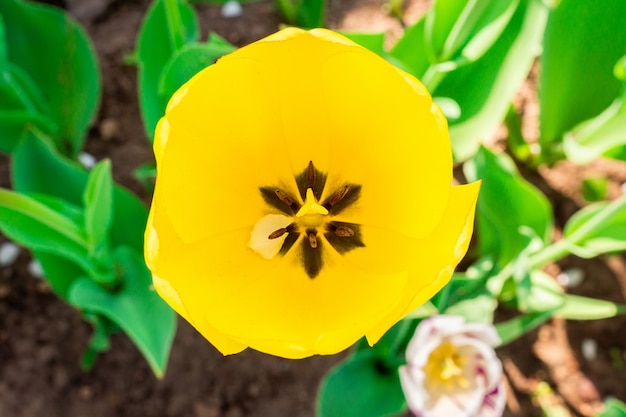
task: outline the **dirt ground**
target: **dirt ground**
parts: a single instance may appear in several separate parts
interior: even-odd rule
[[[292,361],[249,351],[225,358],[181,319],[166,375],[161,381],[155,378],[135,347],[122,335],[114,337],[111,351],[101,356],[89,373],[80,369],[79,360],[91,331],[78,312],[57,299],[42,280],[32,276],[27,267],[30,257],[23,250],[17,262],[0,270],[0,417],[313,417],[318,384],[325,373],[345,355],[339,355]],[[539,405],[561,405],[572,416],[591,416],[605,397],[613,396],[626,401],[626,317],[586,323],[554,320],[498,351],[505,367],[509,389],[506,417],[542,416]],[[85,150],[99,158],[112,158],[115,179],[148,201],[149,196],[131,174],[135,168],[153,158],[141,124],[136,95],[136,68],[124,63],[124,57],[133,51],[137,30],[148,5],[148,0],[68,0],[59,1],[80,18],[95,44],[102,69],[104,88],[101,108],[90,132]],[[597,163],[581,168],[564,163],[528,176],[548,195],[555,207],[559,226],[581,205],[579,181],[589,173],[609,175],[612,181],[611,196],[622,193],[618,185],[626,182],[626,167],[622,164]],[[221,16],[219,6],[198,5],[198,13],[204,35],[211,29],[238,46],[249,43],[276,30],[281,22],[268,0],[244,5],[242,17],[226,19]],[[586,279],[571,292],[621,302],[626,300],[626,258],[622,256],[584,261],[573,256],[547,269],[552,276],[567,268],[582,268]],[[384,12],[381,0],[330,0],[329,23],[331,27],[375,31],[386,30],[393,36],[401,32],[401,25]],[[427,5],[423,0],[407,3],[406,21],[410,24]],[[0,156],[0,186],[8,187],[8,159]],[[532,100],[522,90],[518,100],[528,114],[533,114]]]

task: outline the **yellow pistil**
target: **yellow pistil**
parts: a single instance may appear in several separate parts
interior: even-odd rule
[[[304,204],[295,215],[300,219],[300,223],[306,227],[318,227],[323,223],[324,217],[329,213],[326,208],[318,203],[314,195],[312,188],[308,188],[306,192],[306,196]]]
[[[470,383],[463,373],[463,366],[466,362],[466,358],[459,354],[456,346],[448,341],[444,341],[439,347],[432,351],[424,368],[426,375],[427,384],[431,390],[435,386],[443,387],[446,391],[450,391],[457,387],[464,388],[468,388]]]

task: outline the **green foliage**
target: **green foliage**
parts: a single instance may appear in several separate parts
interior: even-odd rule
[[[93,46],[82,28],[66,14],[54,7],[17,0],[3,0],[0,4],[0,104],[0,151],[11,152],[27,125],[31,124],[50,135],[58,149],[67,155],[75,156],[82,147],[86,131],[95,114],[101,91],[100,78]]]
[[[618,400],[613,398],[609,398],[609,399],[605,401],[604,408],[596,417],[626,417],[626,404]]]
[[[276,4],[278,9],[286,23],[292,25],[308,29],[323,27],[326,19],[326,0],[276,0]]]
[[[363,350],[355,354],[328,373],[322,383],[318,396],[317,413],[318,417],[382,417],[398,415],[406,410],[406,404],[401,390],[399,377],[396,368],[387,368],[385,364],[374,352]]]
[[[540,79],[539,97],[541,110],[540,117],[540,138],[543,148],[544,157],[549,160],[558,152],[563,135],[581,122],[597,115],[609,106],[616,98],[620,90],[620,83],[613,75],[614,64],[626,53],[626,32],[623,27],[626,16],[626,3],[620,0],[608,0],[600,3],[583,0],[562,0],[557,8],[551,14],[543,39],[542,71]]]

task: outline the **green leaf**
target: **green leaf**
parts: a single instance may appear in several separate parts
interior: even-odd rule
[[[610,398],[605,401],[604,406],[602,410],[596,417],[626,417],[626,404],[614,398]]]
[[[54,137],[55,145],[68,154],[75,155],[81,149],[85,134],[94,116],[100,96],[100,78],[94,49],[84,30],[68,15],[59,9],[47,5],[16,0],[3,0],[0,4],[0,13],[5,25],[8,61],[20,68],[33,80],[45,101],[47,112],[42,115],[50,118],[59,128]]]
[[[56,151],[47,137],[39,132],[29,131],[25,138],[19,143],[14,152],[12,168],[13,187],[20,192],[41,194],[53,196],[79,207],[83,207],[83,194],[87,184],[88,176],[87,171],[75,162],[62,156]],[[147,219],[147,210],[141,202],[127,190],[115,184],[113,191],[113,199],[115,203],[109,237],[111,246],[115,247],[121,245],[130,246],[140,251],[143,247],[143,232]]]
[[[114,255],[119,268],[123,284],[120,292],[109,292],[90,279],[84,278],[77,280],[72,286],[69,293],[69,300],[72,304],[81,309],[101,314],[116,323],[132,340],[146,359],[155,374],[161,378],[164,374],[170,350],[175,333],[176,323],[176,318],[174,313],[158,295],[152,286],[151,276],[144,263],[141,255],[137,251],[121,246]]]
[[[111,225],[113,206],[113,181],[111,175],[111,164],[109,160],[104,160],[96,165],[89,174],[87,184],[83,195],[85,211],[85,229],[89,246],[90,253],[94,253],[97,247],[108,241],[108,233]]]
[[[170,97],[159,94],[159,83],[166,66],[178,49],[182,48],[184,44],[197,41],[199,35],[199,31],[194,10],[183,0],[155,0],[145,16],[139,33],[137,45],[139,98],[142,115],[147,136],[152,141],[155,128],[158,121],[165,112],[166,105]]]
[[[467,322],[478,323],[493,323],[493,316],[498,303],[494,296],[490,293],[484,290],[483,292],[461,300],[452,305],[447,309],[445,310],[445,314],[455,315],[459,315],[465,318]]]
[[[609,301],[568,294],[564,296],[564,302],[562,306],[553,312],[554,316],[561,317],[570,320],[595,320],[613,317],[619,314],[626,314],[626,305],[618,304]]]
[[[204,44],[200,43],[190,43],[185,45],[176,51],[170,60],[163,69],[159,83],[158,94],[163,97],[170,97],[186,82],[203,69],[213,64],[220,57],[235,50],[236,48],[217,35],[211,34],[208,42]]]
[[[552,317],[552,312],[546,311],[547,312],[533,313],[526,314],[495,325],[496,330],[501,340],[500,345],[505,345],[518,338],[524,334],[534,329]]]
[[[387,54],[385,50],[384,45],[386,34],[385,32],[371,33],[352,32],[346,31],[340,31],[341,34],[354,42],[379,55],[385,57]]]
[[[583,258],[589,258],[605,253],[626,250],[626,197],[622,197],[609,203],[602,202],[590,205],[580,210],[571,217],[565,226],[563,240],[557,243],[565,246],[571,252]]]
[[[626,129],[626,103],[623,96],[620,96],[607,108],[594,118],[585,121],[576,126],[573,130],[566,133],[563,139],[563,150],[567,158],[572,161],[581,164],[588,163],[601,156],[609,153],[617,148],[623,148],[626,144],[626,136],[623,134]]]
[[[402,413],[407,409],[398,374],[397,369],[388,369],[380,358],[368,351],[360,351],[338,365],[327,374],[322,382],[317,401],[317,417],[377,417],[392,416]]]
[[[542,69],[539,86],[540,118],[540,142],[545,148],[560,143],[563,134],[579,123],[600,113],[616,98],[620,88],[620,82],[613,77],[613,67],[616,61],[626,53],[626,32],[623,27],[626,16],[626,2],[619,0],[609,0],[598,2],[583,0],[562,0],[559,5],[550,15],[543,42]]]
[[[406,29],[404,33],[389,52],[389,57],[401,63],[403,68],[420,80],[430,65],[430,61],[426,51],[425,35],[424,34],[425,19],[423,17],[414,24]]]
[[[477,224],[479,252],[484,256],[491,255],[497,260],[497,264],[502,268],[517,257],[528,246],[528,233],[531,232],[545,243],[549,241],[553,223],[550,203],[543,194],[520,176],[510,158],[504,154],[495,154],[482,146],[472,160],[467,162],[464,167],[468,180],[473,181],[481,179],[483,182],[477,205]],[[524,232],[524,227],[529,229]]]
[[[584,178],[581,185],[582,187],[582,193],[583,197],[586,201],[593,202],[601,201],[607,199],[608,187],[608,177],[593,176]]]
[[[565,304],[565,296],[561,287],[555,279],[540,270],[535,270],[530,273],[530,292],[526,301],[527,312],[536,312],[553,311],[561,307]]]
[[[517,9],[502,34],[484,55],[472,63],[461,67],[449,73],[440,75],[441,81],[435,83],[437,75],[429,80],[424,76],[423,80],[434,96],[447,97],[457,102],[461,109],[460,118],[450,122],[450,132],[455,160],[462,161],[468,159],[474,154],[483,139],[490,136],[500,125],[508,110],[510,101],[527,75],[536,56],[548,12],[547,7],[539,0],[521,0]]]
[[[479,58],[492,46],[502,33],[510,20],[519,3],[519,0],[497,0],[488,2],[480,0],[436,0],[432,9],[426,15],[425,33],[426,41],[432,55],[434,63],[443,63],[449,61],[454,61],[458,63],[471,62]]]
[[[325,26],[326,14],[326,0],[296,0],[297,8],[297,21],[299,26],[306,29],[311,29]]]
[[[77,263],[55,254],[39,250],[33,250],[33,255],[42,266],[46,280],[57,295],[63,299],[67,299],[67,295],[70,287],[75,280],[85,275],[85,270],[77,265]],[[85,260],[87,254],[85,252]]]

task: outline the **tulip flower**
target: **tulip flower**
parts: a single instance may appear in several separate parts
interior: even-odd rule
[[[338,353],[364,336],[374,344],[392,325],[433,296],[448,280],[468,248],[479,184],[453,186],[451,149],[445,117],[420,82],[375,54],[330,31],[286,29],[225,56],[193,77],[172,98],[156,130],[154,149],[157,165],[157,180],[146,233],[145,255],[157,292],[223,354],[234,354],[248,347],[274,355],[291,358]]]
[[[502,415],[506,399],[502,376],[502,366],[492,347],[499,343],[499,338],[493,326],[486,324],[466,324],[464,318],[455,316],[434,316],[421,322],[409,344],[406,353],[407,364],[399,369],[401,384],[410,409],[417,417],[498,417]]]

